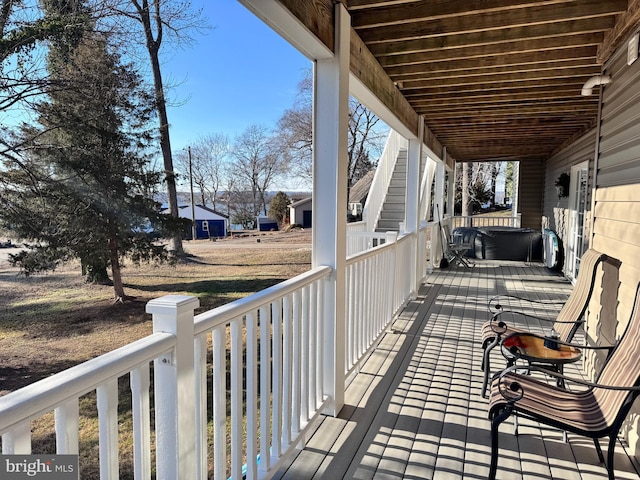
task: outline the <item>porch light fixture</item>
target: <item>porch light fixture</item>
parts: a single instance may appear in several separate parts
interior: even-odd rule
[[[570,176],[566,172],[562,172],[558,178],[555,183],[556,190],[559,198],[567,197],[569,194],[570,180]]]
[[[594,86],[603,85],[609,84],[611,81],[611,77],[607,75],[597,75],[590,78],[583,86],[581,92],[581,96],[589,96],[592,94]]]

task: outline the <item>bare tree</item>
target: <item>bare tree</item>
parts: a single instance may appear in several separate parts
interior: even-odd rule
[[[237,191],[238,181],[234,172],[235,168],[231,162],[225,162],[222,167],[222,189],[224,192],[224,196],[223,201],[226,207],[226,214],[231,220],[234,203],[233,194]]]
[[[348,198],[351,187],[371,169],[376,165],[370,160],[369,151],[377,148],[379,144],[386,135],[376,130],[375,126],[379,123],[379,118],[352,96],[349,103],[350,107],[349,112],[348,161]]]
[[[462,190],[461,188],[462,196],[462,216],[467,217],[472,216],[472,208],[470,200],[469,190],[469,186],[471,182],[471,164],[468,162],[464,162],[462,165]]]
[[[115,0],[113,11],[122,18],[133,20],[142,30],[146,50],[149,58],[154,88],[155,106],[158,117],[159,127],[159,141],[163,159],[169,207],[169,211],[172,216],[179,217],[176,183],[170,139],[166,95],[159,55],[166,31],[172,38],[174,45],[181,46],[191,43],[191,33],[204,27],[201,10],[194,10],[189,0]],[[171,248],[177,256],[184,253],[181,236],[177,235],[172,238]],[[130,41],[138,36],[122,28]]]
[[[462,165],[462,173],[458,169],[456,182],[460,189],[461,212],[463,216],[471,216],[476,211],[480,209],[483,204],[495,197],[495,179],[497,175],[495,172],[494,162],[477,162],[473,163],[465,162]]]
[[[293,106],[286,110],[278,122],[279,142],[288,149],[291,160],[291,164],[296,174],[311,183],[312,178],[312,117],[312,98],[313,84],[310,70],[308,71],[298,85],[298,91]]]
[[[287,160],[283,155],[280,147],[269,134],[268,128],[260,125],[251,125],[241,134],[235,140],[232,156],[235,160],[233,164],[235,173],[243,186],[252,193],[255,217],[261,212],[267,215],[267,192],[273,185],[276,179],[287,171]]]
[[[182,178],[187,179],[191,175],[200,196],[200,200],[203,205],[210,205],[215,211],[219,193],[224,180],[224,164],[227,160],[227,156],[229,152],[229,142],[227,136],[223,134],[210,134],[197,139],[191,147],[191,166],[187,155],[185,151],[177,152],[175,155],[178,172]]]
[[[490,197],[491,204],[495,206],[496,202],[496,196],[497,180],[502,171],[504,167],[504,162],[491,162],[489,168],[489,178],[490,176],[489,186],[491,194],[491,199]]]
[[[286,110],[278,123],[280,134],[281,143],[287,147],[297,174],[311,181],[312,167],[312,100],[313,84],[310,70],[298,84],[298,93],[293,107]],[[376,158],[381,149],[388,130],[380,128],[380,119],[356,99],[352,97],[349,103],[348,162],[348,189],[375,166],[375,162],[371,160],[372,152]]]

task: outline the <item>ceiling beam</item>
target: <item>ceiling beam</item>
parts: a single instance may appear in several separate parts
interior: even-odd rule
[[[415,21],[415,17],[404,22],[377,28],[355,28],[364,42],[373,44],[395,40],[407,40],[417,38],[432,37],[475,32],[565,21],[588,18],[613,16],[626,11],[627,7],[627,0],[580,0],[571,2],[564,2],[550,8],[546,6],[539,6],[478,14],[471,10],[469,15],[462,15],[426,21]],[[476,2],[467,2],[471,6]]]
[[[373,7],[360,12],[354,11],[352,25],[355,29],[360,29],[413,22],[422,22],[474,14],[485,14],[491,12],[510,12],[519,9],[568,3],[564,0],[522,0],[518,1],[502,0],[484,0],[480,2],[471,2],[467,0],[431,0],[427,2],[419,2]]]
[[[410,65],[399,67],[390,67],[386,69],[393,81],[403,81],[407,83],[420,76],[428,78],[449,77],[455,75],[470,76],[492,74],[508,74],[542,69],[549,70],[561,70],[575,68],[594,67],[600,70],[601,66],[595,62],[594,56],[589,56],[589,53],[594,51],[594,47],[582,47],[574,49],[553,53],[553,58],[549,55],[538,55],[529,53],[512,55],[503,55],[479,60],[481,61],[465,60],[446,62],[439,62]]]
[[[497,43],[444,50],[412,53],[390,56],[379,57],[380,64],[384,67],[448,61],[448,62],[472,59],[476,60],[480,58],[502,55],[510,55],[541,52],[554,52],[560,49],[590,47],[589,51],[596,52],[598,44],[602,41],[604,33],[584,33],[576,35],[558,37],[542,38],[535,42],[528,40],[521,40]]]
[[[504,30],[492,30],[472,32],[459,35],[450,35],[415,39],[398,42],[375,43],[370,45],[370,51],[377,57],[425,51],[440,50],[496,44],[520,40],[537,40],[545,38],[556,38],[581,34],[601,34],[615,24],[613,17],[600,17],[558,22],[551,24],[529,25],[509,28]]]

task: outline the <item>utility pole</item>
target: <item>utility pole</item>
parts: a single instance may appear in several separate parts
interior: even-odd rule
[[[189,171],[190,179],[190,188],[191,208],[192,230],[192,240],[196,240],[196,232],[195,213],[194,196],[193,183],[192,164],[191,149],[189,145],[188,148]]]

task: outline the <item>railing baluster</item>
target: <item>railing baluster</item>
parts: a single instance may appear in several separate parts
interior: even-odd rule
[[[242,360],[243,353],[242,340],[241,318],[236,318],[231,323],[231,433],[231,477],[235,479],[242,479],[243,454],[242,450],[243,440],[243,426],[244,420],[242,404],[243,400],[243,383]]]
[[[256,315],[252,312],[246,315],[246,420],[246,449],[247,453],[246,468],[246,478],[249,480],[255,480],[257,477],[257,422],[258,418],[257,413],[258,396],[257,387],[258,383],[257,352],[257,333],[258,325]]]
[[[226,424],[227,420],[226,397],[227,393],[226,380],[226,326],[223,324],[212,330],[212,348],[213,352],[212,369],[212,382],[213,386],[212,391],[214,449],[214,479],[222,480],[227,478],[226,456],[227,442],[227,431]]]
[[[73,399],[57,407],[54,411],[56,438],[56,452],[59,454],[79,454],[78,430],[79,420],[79,406],[78,399]]]
[[[150,373],[149,364],[147,363],[131,371],[130,383],[132,394],[132,409],[134,448],[134,476],[135,480],[147,480],[151,478],[151,458],[150,399]]]
[[[196,430],[195,434],[196,438],[195,452],[196,456],[196,478],[200,480],[208,478],[208,466],[207,455],[208,453],[207,430],[207,340],[206,336],[202,335],[194,339],[194,368],[195,390],[195,420]]]
[[[309,308],[309,352],[310,360],[309,371],[310,375],[309,384],[309,402],[311,406],[312,412],[315,412],[318,406],[317,397],[317,354],[319,347],[317,336],[317,282],[313,282],[309,287],[309,297],[310,301]]]
[[[291,412],[292,422],[291,424],[292,432],[296,434],[300,431],[300,420],[301,410],[300,406],[301,396],[301,334],[300,330],[301,314],[301,306],[300,291],[293,291],[293,315],[292,319],[293,359],[292,365],[293,369],[292,374],[292,408]]]
[[[301,372],[300,405],[301,409],[300,416],[305,425],[309,418],[309,381],[310,377],[309,372],[309,290],[306,286],[302,288],[301,297],[300,340],[300,353],[301,357],[300,362]]]
[[[282,441],[286,449],[291,441],[292,404],[292,365],[293,361],[292,350],[292,330],[291,301],[290,294],[283,298],[283,363],[282,367],[283,377],[282,418],[283,422],[282,427]]]
[[[324,399],[324,377],[325,373],[324,370],[326,358],[324,353],[325,351],[324,347],[325,343],[324,328],[322,322],[318,322],[317,326],[318,350],[319,359],[318,364],[317,380],[318,404],[321,404]],[[325,294],[326,284],[324,279],[318,281],[318,291],[317,314],[317,319],[324,319],[325,311],[324,312],[325,304]]]
[[[119,476],[118,447],[118,384],[117,379],[112,379],[97,388],[97,404],[99,423],[99,432],[100,478],[106,480],[118,480]]]
[[[260,456],[259,471],[264,472],[269,471],[271,463],[270,445],[271,415],[270,401],[271,393],[271,378],[272,374],[271,369],[271,323],[270,314],[271,308],[263,305],[259,310],[260,326],[260,373],[259,377],[260,385]]]
[[[18,454],[27,455],[31,454],[31,422],[26,420],[13,427],[11,431],[2,435],[2,453],[6,455],[13,454]]]
[[[282,314],[283,308],[283,301],[279,299],[272,304],[272,323],[273,327],[272,344],[272,356],[273,376],[272,383],[273,387],[272,414],[272,453],[277,459],[282,455],[283,397],[283,359],[282,361],[283,351]]]

